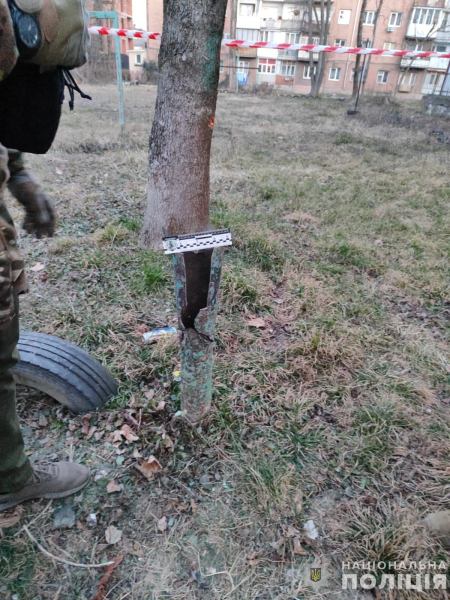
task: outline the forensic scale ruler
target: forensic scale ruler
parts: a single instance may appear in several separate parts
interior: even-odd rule
[[[163,236],[164,254],[170,254],[201,250],[232,245],[231,233],[229,228],[223,229],[177,236]]]

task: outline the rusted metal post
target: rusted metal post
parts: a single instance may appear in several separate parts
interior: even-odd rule
[[[212,373],[215,326],[217,314],[224,247],[210,247],[206,249],[190,251],[171,251],[173,259],[176,302],[179,326],[181,333],[181,380],[182,394],[181,407],[190,423],[197,423],[210,411],[212,396]],[[231,244],[231,237],[228,230],[219,230],[218,235],[215,239],[222,246]],[[204,237],[199,241],[200,247],[205,244]]]
[[[218,310],[218,300],[224,248],[216,248],[212,250],[201,251],[197,254],[192,252],[173,255],[176,297],[181,335],[181,378],[182,394],[181,407],[186,413],[186,418],[192,423],[198,422],[210,411],[212,395],[212,373],[215,323]],[[195,267],[199,267],[199,273],[194,272]]]

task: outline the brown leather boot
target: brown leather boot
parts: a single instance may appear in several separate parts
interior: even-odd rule
[[[70,462],[46,463],[40,463],[38,462],[33,464],[33,473],[24,488],[18,491],[4,494],[0,494],[0,512],[28,500],[42,498],[49,499],[66,497],[79,491],[88,483],[90,477],[90,473],[89,469],[79,464]]]

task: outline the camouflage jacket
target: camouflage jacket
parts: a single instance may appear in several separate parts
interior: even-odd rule
[[[24,270],[24,265],[17,244],[16,232],[11,218],[4,203],[4,194],[9,175],[8,166],[8,151],[0,144],[0,329],[8,327],[14,314],[14,308],[13,293],[20,293],[26,291],[27,285]],[[14,66],[17,59],[17,54],[8,7],[5,0],[0,0],[0,81],[8,75]]]

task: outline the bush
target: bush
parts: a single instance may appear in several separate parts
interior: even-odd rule
[[[158,75],[158,66],[156,62],[154,61],[144,61],[143,66],[147,77],[147,81],[150,83],[157,83]]]

